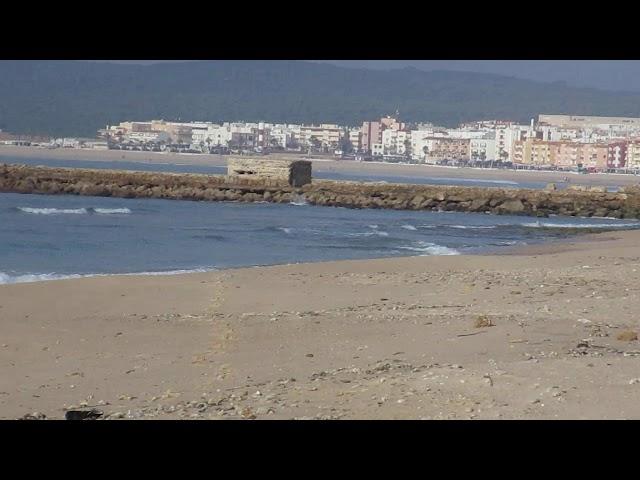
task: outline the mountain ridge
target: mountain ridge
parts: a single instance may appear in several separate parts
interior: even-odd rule
[[[144,65],[81,61],[48,60],[44,61],[0,61],[0,129],[16,133],[49,134],[59,136],[93,136],[99,128],[122,121],[158,118],[188,121],[261,121],[288,123],[332,123],[355,125],[399,110],[403,120],[411,122],[419,121],[454,126],[461,122],[493,118],[502,118],[526,123],[540,113],[565,113],[588,115],[640,116],[640,93],[622,93],[521,79],[497,74],[440,70],[424,71],[411,67],[389,70],[373,70],[302,61],[232,60],[159,63]]]

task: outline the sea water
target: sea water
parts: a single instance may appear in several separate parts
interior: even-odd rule
[[[628,220],[560,217],[541,219],[526,217],[464,213],[333,208],[307,205],[302,196],[289,204],[179,201],[171,200],[11,194],[0,194],[0,284],[106,274],[164,274],[263,265],[417,255],[454,255],[487,252],[508,246],[532,244],[574,236],[582,232],[640,228],[640,223]]]

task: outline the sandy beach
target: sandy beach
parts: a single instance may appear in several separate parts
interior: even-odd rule
[[[572,243],[542,246],[499,255],[415,257],[263,267],[173,276],[113,276],[0,286],[0,418],[13,419],[36,412],[52,419],[62,419],[67,409],[99,408],[106,418],[181,419],[640,419],[640,345],[637,339],[640,298],[640,232],[615,232],[586,237]]]
[[[330,172],[365,175],[370,174],[396,176],[416,176],[440,178],[458,178],[515,182],[527,182],[562,183],[564,177],[569,177],[571,184],[612,186],[640,185],[640,177],[633,175],[603,174],[580,175],[563,172],[547,172],[445,167],[425,165],[409,165],[372,162],[359,162],[342,160],[313,158],[313,171],[318,172]],[[205,166],[226,166],[228,156],[201,154],[182,154],[153,152],[77,149],[45,149],[33,147],[20,147],[0,145],[0,162],[14,162],[21,157],[26,158],[42,158],[90,161],[119,161],[148,163],[166,163]],[[288,154],[287,156],[296,157],[296,155]]]

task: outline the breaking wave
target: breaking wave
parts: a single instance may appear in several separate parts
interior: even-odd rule
[[[23,213],[41,215],[61,215],[70,214],[81,215],[93,213],[102,215],[119,214],[131,214],[131,210],[127,208],[81,208],[71,209],[49,208],[19,207],[16,208]]]
[[[494,229],[498,227],[497,225],[478,226],[472,225],[446,225],[444,226],[449,228],[464,229]]]
[[[570,224],[572,223],[559,223],[541,222],[536,222],[519,224],[523,227],[528,228],[544,228],[548,229],[555,228],[565,228],[576,229],[580,228],[587,229],[611,229],[640,227],[640,223],[622,223],[616,224],[612,223],[606,224],[582,223]]]
[[[412,225],[406,224],[407,225],[402,225],[401,228],[408,230],[414,231],[418,229],[416,227]]]
[[[397,248],[405,250],[420,252],[426,255],[458,255],[461,253],[454,249],[440,245],[428,242],[420,241],[410,246],[402,246]]]
[[[385,231],[377,230],[375,230],[370,232],[354,233],[347,234],[347,236],[367,236],[365,237],[375,236],[388,237],[389,233]]]
[[[95,208],[90,210],[98,214],[131,214],[131,210],[127,208],[115,208],[111,209],[103,208]]]
[[[18,207],[18,210],[28,214],[49,215],[72,214],[85,214],[89,213],[86,208],[70,209],[44,208]]]
[[[63,279],[80,278],[84,275],[64,275],[52,273],[46,274],[33,274],[11,275],[0,271],[0,285],[6,284],[25,283],[29,283],[43,281],[59,280]]]
[[[290,204],[296,206],[303,206],[308,205],[308,203],[305,196],[304,195],[296,194],[297,195],[293,195],[292,200],[291,198]]]

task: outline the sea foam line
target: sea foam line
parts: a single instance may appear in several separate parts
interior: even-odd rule
[[[32,274],[22,274],[12,275],[4,272],[0,272],[0,285],[8,284],[31,283],[46,281],[64,280],[73,279],[97,277],[122,276],[163,276],[187,274],[198,273],[204,273],[219,270],[213,267],[211,268],[204,268],[149,272],[116,273],[116,274],[99,273],[89,274],[60,274],[54,273]]]
[[[25,213],[32,214],[45,215],[68,214],[87,214],[88,210],[86,208],[70,209],[46,208],[19,207],[18,206],[18,211],[19,210]]]
[[[582,223],[578,224],[562,223],[538,222],[532,223],[525,223],[519,224],[523,227],[530,228],[583,228],[587,229],[591,228],[595,229],[599,228],[608,229],[624,228],[635,227],[640,227],[640,223],[630,223],[616,224],[612,223],[608,224],[600,224]]]
[[[418,252],[422,253],[429,256],[434,255],[434,256],[443,255],[459,255],[460,252],[452,248],[428,242],[421,241],[409,246],[403,246],[399,247],[400,249]]]
[[[16,208],[23,213],[41,215],[58,215],[69,214],[82,215],[92,213],[104,215],[117,214],[132,214],[131,210],[128,208],[80,208],[72,209],[50,208],[20,207]]]

